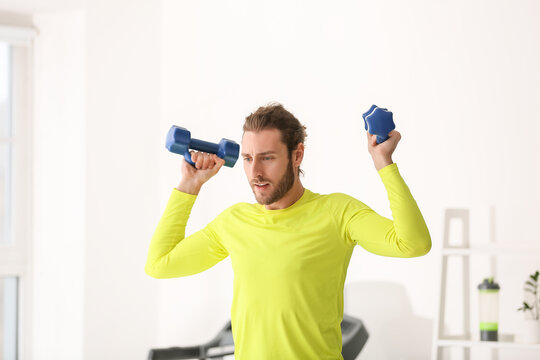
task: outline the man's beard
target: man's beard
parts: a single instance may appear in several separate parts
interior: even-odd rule
[[[287,192],[291,189],[295,181],[294,170],[291,159],[289,159],[286,172],[279,181],[274,191],[270,194],[264,197],[258,197],[255,189],[253,190],[256,199],[258,203],[264,205],[268,205],[280,200],[280,199],[284,197]],[[265,182],[262,180],[258,182]]]

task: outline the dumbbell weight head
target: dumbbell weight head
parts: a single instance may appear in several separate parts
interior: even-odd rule
[[[239,144],[232,140],[222,139],[219,144],[212,143],[196,139],[192,139],[189,131],[185,128],[173,125],[168,132],[166,140],[166,148],[170,151],[177,154],[183,155],[187,162],[194,166],[189,150],[190,149],[216,154],[221,158],[225,160],[224,166],[233,167],[238,159],[240,147]]]
[[[182,127],[177,126],[173,125],[169,130],[167,134],[166,141],[166,147],[169,151],[180,155],[184,155],[186,151],[190,150],[188,149],[191,142],[191,136],[190,131]]]
[[[363,112],[362,118],[363,116],[365,126],[365,130],[368,130],[368,125],[366,121],[366,117],[372,113],[377,107],[376,105],[372,105],[368,111],[364,113]]]
[[[225,160],[225,166],[232,167],[234,166],[239,156],[240,147],[239,144],[232,140],[222,138],[219,144],[219,149],[217,155],[221,158]]]
[[[362,115],[365,123],[365,129],[371,134],[376,135],[376,141],[378,144],[383,142],[387,140],[389,132],[395,129],[395,124],[393,121],[393,113],[384,108],[377,107],[376,105],[372,105],[368,111]]]
[[[190,165],[195,166],[195,164],[192,160],[189,152],[189,148],[191,141],[191,136],[190,131],[182,127],[172,125],[167,134],[166,141],[166,148],[171,152],[181,155],[183,155],[185,159]]]

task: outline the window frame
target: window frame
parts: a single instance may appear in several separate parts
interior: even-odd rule
[[[0,24],[0,41],[10,44],[11,85],[10,100],[11,135],[7,138],[2,138],[2,143],[11,143],[11,184],[10,188],[11,216],[10,234],[13,241],[6,244],[0,244],[0,277],[16,277],[18,286],[17,303],[17,310],[16,359],[22,359],[31,358],[31,345],[32,271],[32,216],[33,212],[32,201],[32,179],[33,155],[32,140],[33,78],[32,74],[33,64],[33,41],[37,33],[35,29],[27,27],[4,26]]]

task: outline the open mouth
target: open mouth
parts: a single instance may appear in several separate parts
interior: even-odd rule
[[[254,184],[256,188],[262,190],[266,189],[269,185],[269,183],[257,183],[255,184]]]

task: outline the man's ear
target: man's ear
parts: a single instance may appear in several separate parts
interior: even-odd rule
[[[299,143],[295,151],[295,166],[299,166],[302,161],[304,154],[304,145],[303,143]]]

